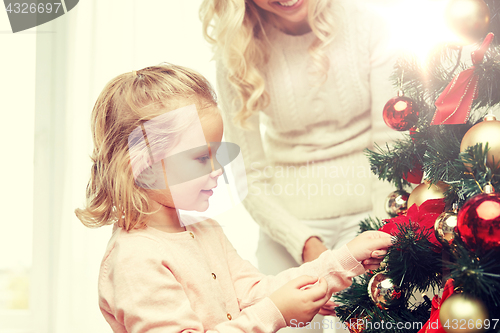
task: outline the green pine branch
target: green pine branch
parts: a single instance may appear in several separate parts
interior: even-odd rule
[[[498,259],[500,255],[500,250],[493,249],[488,251],[482,251],[481,256],[467,248],[461,240],[459,235],[455,235],[454,245],[450,252],[452,261],[446,263],[447,268],[451,271],[450,277],[454,280],[454,285],[466,294],[473,295],[484,303],[490,311],[490,314],[500,313],[500,262]]]
[[[428,239],[432,230],[426,230],[422,228],[416,223],[398,225],[398,231],[396,235],[396,241],[389,250],[385,260],[388,268],[388,274],[394,282],[404,289],[415,291],[423,292],[431,288],[437,289],[441,286],[443,265],[440,250],[435,247]]]
[[[363,332],[366,333],[376,332],[391,333],[401,332],[401,327],[398,327],[398,323],[412,323],[404,328],[405,332],[417,333],[429,318],[431,305],[430,301],[417,304],[406,304],[400,307],[387,310],[379,308],[370,298],[368,294],[368,284],[371,278],[375,274],[369,273],[354,279],[351,287],[344,290],[334,296],[334,301],[343,305],[336,308],[336,313],[342,322],[347,322],[350,320],[355,324],[363,325]]]
[[[413,149],[413,144],[410,138],[408,136],[406,140],[398,140],[390,147],[386,144],[386,150],[375,144],[376,152],[369,149],[365,149],[365,153],[369,160],[372,171],[379,179],[389,182],[401,190],[404,186],[408,186],[411,184],[403,178],[404,174],[409,172],[414,166],[414,161],[418,158]]]
[[[373,230],[378,230],[386,223],[381,220],[378,218],[368,217],[360,221],[360,229],[358,234],[359,234],[363,232]]]

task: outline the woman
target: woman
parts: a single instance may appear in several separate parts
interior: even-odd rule
[[[384,144],[396,133],[385,126],[382,117],[383,105],[395,94],[389,79],[395,54],[387,51],[383,26],[362,1],[352,0],[204,0],[200,10],[206,39],[214,45],[217,63],[217,87],[224,118],[226,140],[239,144],[246,164],[250,192],[244,202],[245,207],[261,228],[257,257],[259,266],[264,273],[273,274],[292,266],[315,259],[328,248],[339,247],[355,236],[360,220],[376,210],[383,211],[383,202],[392,189],[388,185],[377,181],[370,170],[362,149],[373,146],[373,142]]]

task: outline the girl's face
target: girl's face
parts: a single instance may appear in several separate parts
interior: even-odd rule
[[[217,186],[217,180],[222,174],[222,167],[218,164],[216,159],[210,148],[210,142],[220,143],[223,133],[222,119],[220,115],[214,115],[209,111],[210,115],[204,117],[200,119],[202,132],[200,129],[199,123],[185,131],[181,136],[178,144],[165,160],[165,171],[167,182],[167,186],[165,190],[154,190],[155,194],[151,198],[164,206],[185,210],[206,211],[209,206],[209,198],[213,193],[212,189]]]
[[[269,13],[271,13],[278,24],[286,32],[293,35],[299,35],[311,31],[307,20],[308,16],[308,6],[309,0],[285,0],[281,1],[273,0],[251,0],[259,7]]]

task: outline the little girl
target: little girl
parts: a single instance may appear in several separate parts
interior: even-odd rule
[[[92,174],[87,190],[87,206],[74,212],[87,227],[96,227],[114,223],[115,228],[102,261],[98,284],[100,309],[114,332],[272,332],[288,325],[305,326],[317,313],[334,314],[333,304],[329,299],[332,293],[348,287],[353,277],[378,266],[391,241],[388,233],[365,232],[339,250],[324,252],[318,259],[274,276],[264,276],[248,262],[240,258],[215,221],[210,219],[197,223],[189,216],[180,216],[177,210],[205,211],[223,168],[216,161],[214,147],[222,140],[223,126],[212,87],[200,74],[180,66],[160,65],[120,75],[107,84],[95,104],[92,115],[92,131],[94,143]]]

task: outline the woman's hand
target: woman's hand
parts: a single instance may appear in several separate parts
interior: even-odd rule
[[[319,238],[315,237],[310,237],[306,242],[304,246],[303,253],[303,260],[304,262],[308,262],[314,260],[319,257],[320,254],[327,250],[327,247],[323,244]]]

